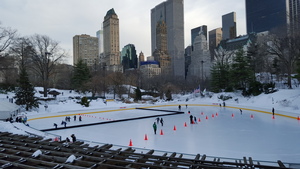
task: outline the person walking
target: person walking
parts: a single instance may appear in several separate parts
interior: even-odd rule
[[[154,134],[156,134],[157,128],[156,122],[153,123]]]
[[[272,115],[274,116],[275,111],[273,107],[272,110]]]
[[[76,143],[76,137],[73,133],[71,136],[73,144],[75,141]]]

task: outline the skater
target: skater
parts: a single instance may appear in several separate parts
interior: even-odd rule
[[[158,117],[156,118],[157,124],[160,122],[160,118]]]
[[[225,107],[225,102],[223,102],[223,107]]]
[[[179,111],[181,111],[181,105],[178,106]]]
[[[162,117],[160,120],[160,122],[163,127],[163,122],[164,122]]]
[[[74,121],[76,121],[76,115],[74,115],[73,119],[74,117]]]
[[[188,106],[186,103],[186,110]]]
[[[62,121],[61,125],[64,125],[65,128],[67,123],[64,121]]]
[[[193,115],[190,115],[190,123],[193,124]]]
[[[76,137],[73,133],[71,136],[73,144],[75,141],[76,143]]]
[[[79,117],[79,121],[82,121],[82,117],[80,115]]]
[[[57,125],[58,124],[54,123],[54,126],[57,130]]]
[[[155,121],[153,124],[154,134],[156,134],[157,126]]]
[[[188,114],[190,114],[190,111],[188,111]]]
[[[272,114],[274,117],[274,112],[275,112],[274,108],[272,108]]]
[[[241,114],[242,116],[242,111],[243,110],[239,109]]]
[[[194,123],[197,123],[197,119],[195,115],[194,118]]]

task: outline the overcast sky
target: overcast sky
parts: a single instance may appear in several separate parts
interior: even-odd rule
[[[69,54],[70,58],[68,63],[72,63],[71,57],[73,52],[72,41],[74,35],[87,34],[96,37],[96,31],[100,29],[105,15],[109,9],[114,8],[119,18],[120,24],[120,50],[128,43],[134,44],[138,53],[143,52],[145,56],[151,56],[150,10],[165,0],[0,0],[0,17],[1,26],[10,27],[17,30],[21,36],[29,36],[35,34],[47,35],[52,39],[60,42],[61,47],[65,49]],[[244,35],[246,32],[245,17],[245,4],[244,0],[184,0],[185,36],[185,47],[191,44],[190,30],[194,28],[203,25],[208,25],[208,31],[222,26],[221,19],[222,15],[235,11],[237,16],[237,35]]]

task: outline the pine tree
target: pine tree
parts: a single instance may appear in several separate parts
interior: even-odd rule
[[[38,108],[39,106],[37,98],[34,95],[34,88],[32,84],[29,81],[28,75],[25,68],[22,68],[20,74],[19,73],[19,78],[18,80],[19,86],[16,93],[15,97],[16,101],[15,103],[18,105],[22,105],[25,106],[26,111],[27,111],[33,108]]]
[[[88,68],[87,64],[86,64],[81,60],[80,59],[76,65],[75,63],[74,71],[74,75],[72,77],[72,85],[74,89],[80,91],[84,93],[85,92],[88,90],[86,85],[88,81],[89,81],[91,77],[90,72]]]

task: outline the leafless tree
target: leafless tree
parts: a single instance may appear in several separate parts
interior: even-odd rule
[[[13,43],[14,39],[17,35],[17,30],[14,30],[10,28],[2,27],[0,24],[0,57],[3,56],[3,52]]]
[[[289,88],[292,88],[292,81],[291,77],[292,73],[294,73],[297,60],[299,59],[300,53],[300,47],[299,49],[300,43],[300,36],[297,34],[282,36],[276,36],[275,34],[271,34],[269,37],[268,49],[267,50],[269,54],[276,56],[279,60],[284,66],[285,68],[285,72],[283,72],[287,74],[287,84]]]
[[[37,34],[30,37],[31,45],[32,46],[32,50],[34,53],[31,58],[32,60],[32,64],[31,69],[33,70],[40,80],[42,84],[43,88],[43,93],[44,97],[47,97],[48,85],[56,64],[60,62],[66,55],[66,54],[62,48],[60,48],[59,43],[53,40],[49,37],[45,35],[39,35]]]

